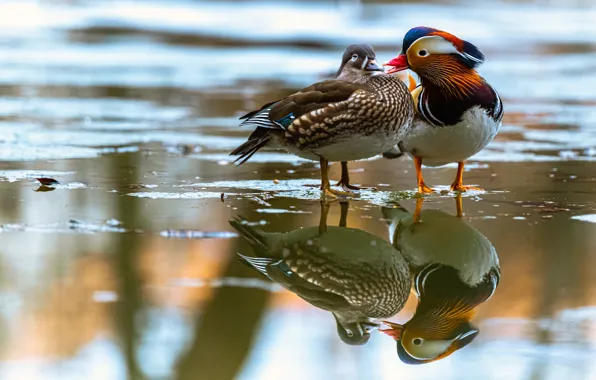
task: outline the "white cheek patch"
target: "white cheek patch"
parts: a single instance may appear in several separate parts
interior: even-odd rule
[[[364,70],[367,64],[369,59],[368,58],[366,55],[362,65],[361,69]]]
[[[412,49],[416,49],[415,53],[420,50],[426,50],[430,54],[457,54],[464,55],[460,53],[452,43],[439,36],[427,36],[417,39],[408,49],[407,54]]]
[[[416,359],[421,360],[432,360],[436,358],[442,354],[448,349],[452,342],[451,340],[429,340],[424,342],[419,346],[413,346],[410,353],[410,351],[407,352]]]

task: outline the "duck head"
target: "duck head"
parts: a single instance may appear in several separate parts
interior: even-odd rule
[[[367,44],[355,44],[347,47],[343,55],[341,65],[336,74],[337,79],[353,82],[357,82],[371,75],[383,73],[383,68],[376,63],[376,55],[372,46]]]
[[[484,62],[484,55],[476,46],[449,33],[436,29],[422,26],[410,29],[404,37],[401,54],[387,62],[383,65],[389,67],[388,74],[410,69],[419,75],[423,85],[428,84],[446,88],[458,87],[462,90],[479,83],[480,78],[474,69]]]
[[[339,313],[333,313],[335,318],[337,331],[338,335],[343,342],[349,345],[365,345],[370,338],[371,332],[379,328],[380,324],[369,320],[363,321],[345,321]]]
[[[424,364],[443,359],[472,342],[478,334],[479,329],[469,322],[468,316],[451,317],[447,315],[443,316],[437,315],[424,315],[422,316],[415,316],[409,321],[403,325],[385,321],[390,328],[381,331],[395,339],[397,344],[397,353],[401,361],[407,364]]]

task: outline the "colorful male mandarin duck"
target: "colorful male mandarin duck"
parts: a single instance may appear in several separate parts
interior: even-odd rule
[[[461,218],[461,198],[458,199],[458,217],[436,210],[421,210],[422,198],[419,198],[416,211],[413,215],[401,207],[381,209],[388,222],[390,236],[395,248],[401,252],[408,262],[414,279],[414,289],[419,301],[415,314],[409,321],[402,325],[391,322],[385,322],[390,328],[382,331],[397,340],[397,352],[400,359],[407,364],[424,364],[444,358],[472,342],[480,330],[470,322],[473,317],[475,308],[489,299],[497,288],[500,277],[499,260],[495,249],[486,237]]]
[[[370,45],[350,45],[345,52],[336,79],[319,82],[283,99],[267,104],[260,109],[251,112],[240,119],[246,119],[241,125],[255,128],[246,142],[234,150],[230,155],[238,155],[237,163],[243,163],[262,147],[282,148],[300,157],[320,162],[322,182],[321,188],[326,194],[346,195],[350,189],[358,189],[348,183],[347,161],[365,159],[385,152],[401,141],[410,128],[414,117],[413,102],[406,86],[400,79],[384,73],[382,68],[376,64],[374,51]],[[331,189],[328,177],[328,161],[342,161],[342,178],[340,182],[346,192],[342,192]]]
[[[242,260],[273,281],[278,283],[314,306],[331,312],[335,319],[337,332],[341,340],[350,345],[362,345],[367,343],[371,332],[380,326],[380,319],[394,316],[402,309],[410,293],[411,279],[408,265],[403,257],[385,240],[359,229],[326,225],[328,205],[323,204],[320,226],[303,228],[286,233],[267,233],[256,230],[239,220],[234,220],[229,223],[252,245],[253,257],[239,254]],[[347,212],[347,205],[342,205],[342,211]],[[345,215],[341,219],[345,221]]]
[[[416,27],[406,33],[401,54],[384,65],[390,67],[387,73],[393,73],[410,68],[420,77],[421,84],[412,91],[417,115],[411,131],[399,146],[403,150],[413,157],[416,166],[418,191],[423,194],[433,192],[424,182],[421,169],[423,163],[427,166],[440,166],[453,162],[458,162],[457,175],[450,189],[454,191],[463,191],[480,188],[463,185],[462,180],[465,160],[477,153],[489,144],[496,135],[501,125],[503,116],[503,105],[497,92],[475,70],[484,60],[484,56],[476,46],[449,33],[428,27]],[[389,152],[385,156],[390,159],[393,154]]]

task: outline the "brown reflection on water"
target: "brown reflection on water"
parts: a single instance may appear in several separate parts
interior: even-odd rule
[[[270,297],[270,292],[263,290],[244,288],[223,287],[216,290],[211,299],[195,322],[195,332],[189,349],[178,362],[178,379],[185,380],[206,378],[217,380],[234,379],[240,371],[250,352],[251,346]],[[241,264],[232,257],[222,274],[226,277],[249,277],[252,273],[249,268]]]
[[[25,306],[25,310],[11,324],[16,325],[9,335],[4,337],[3,342],[7,343],[6,351],[2,355],[5,360],[21,360],[33,357],[44,357],[54,359],[73,357],[79,349],[94,338],[98,331],[111,332],[111,314],[112,308],[110,304],[94,302],[92,295],[95,291],[114,292],[116,279],[110,265],[101,255],[92,253],[80,258],[70,265],[55,281],[48,283],[43,292],[37,297],[35,302],[30,298]]]
[[[2,355],[3,360],[25,359],[38,356],[55,359],[71,357],[101,334],[120,343],[131,379],[142,377],[137,349],[143,334],[143,309],[148,307],[181,309],[194,328],[181,357],[176,360],[179,378],[186,379],[199,374],[216,379],[230,379],[243,370],[264,314],[275,310],[289,310],[299,314],[309,306],[289,293],[270,293],[264,290],[228,287],[194,286],[191,281],[233,277],[257,277],[251,270],[232,258],[239,249],[237,239],[181,240],[160,238],[155,233],[168,228],[205,228],[209,230],[226,230],[229,218],[239,212],[251,220],[266,220],[263,230],[279,232],[319,223],[318,202],[279,198],[268,200],[272,208],[289,210],[291,206],[311,214],[262,214],[254,210],[268,208],[251,200],[226,199],[189,201],[140,199],[98,191],[70,192],[33,193],[34,183],[10,185],[11,192],[18,189],[41,207],[48,207],[48,198],[67,194],[69,198],[52,198],[56,204],[70,206],[73,217],[99,205],[109,205],[105,216],[119,219],[125,227],[140,226],[146,234],[127,233],[101,234],[109,244],[94,246],[86,235],[61,235],[65,246],[79,253],[72,257],[66,254],[55,256],[53,265],[47,268],[28,294],[25,305],[11,321],[18,321],[11,330]],[[510,181],[509,193],[482,196],[480,200],[464,199],[465,217],[493,243],[501,259],[502,282],[492,300],[478,308],[477,318],[482,330],[479,341],[530,336],[537,342],[555,342],[565,338],[578,343],[594,339],[594,322],[571,323],[563,332],[543,330],[536,322],[529,331],[512,325],[484,326],[481,321],[497,318],[519,318],[530,321],[557,317],[561,311],[596,304],[596,287],[593,281],[595,242],[591,235],[592,225],[570,220],[570,216],[579,212],[590,212],[589,195],[567,190],[584,185],[553,181],[548,175],[551,164],[528,164],[513,168],[509,165],[495,164],[490,167],[497,174],[496,181]],[[140,154],[111,156],[88,162],[90,170],[119,176],[123,168],[135,167],[128,180],[136,182],[155,165]],[[377,208],[362,201],[352,201],[347,224],[388,239],[386,227]],[[393,172],[380,162],[359,163],[367,171],[355,173],[355,178],[365,183],[381,182]],[[452,200],[428,201],[425,207],[455,212]],[[571,211],[541,212],[544,198],[556,201],[560,208],[568,207]],[[513,178],[530,178],[543,192],[535,194]],[[409,302],[395,321],[405,321],[411,316],[417,304]],[[447,183],[451,174],[450,169],[433,172],[433,181]],[[579,173],[590,169],[567,164],[558,166],[561,171]],[[271,168],[253,175],[258,178],[284,177]],[[329,222],[336,225],[340,218],[340,207],[331,207]],[[117,300],[97,303],[97,292],[114,294]],[[27,232],[19,239],[45,238],[49,235]],[[516,199],[536,199],[531,208],[516,203]],[[9,274],[3,281],[3,289],[10,289],[15,280]],[[208,366],[220,357],[228,357],[226,366]],[[220,168],[210,163],[201,166],[202,174]],[[188,179],[194,169],[190,167],[175,175]],[[5,273],[10,273],[11,259],[7,257],[2,264]],[[12,216],[4,215],[5,220],[18,220],[26,208]],[[55,248],[48,244],[43,251],[50,256]],[[412,210],[414,201],[403,201],[407,208]],[[525,216],[525,220],[513,220],[513,216]],[[488,176],[473,176],[481,182]],[[5,231],[0,238],[10,237]],[[407,160],[399,166],[407,168]],[[33,259],[25,255],[22,260]]]

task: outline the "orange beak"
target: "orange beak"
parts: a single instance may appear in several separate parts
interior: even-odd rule
[[[390,67],[388,71],[385,73],[390,74],[404,70],[409,68],[407,57],[405,54],[400,54],[400,55],[383,64],[383,66],[388,66]]]
[[[400,340],[405,328],[403,325],[398,324],[388,321],[384,321],[382,322],[390,327],[389,329],[382,329],[378,330],[390,336],[395,340]]]

